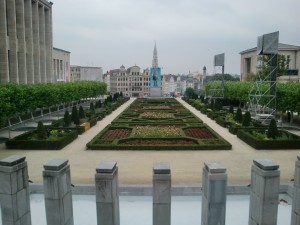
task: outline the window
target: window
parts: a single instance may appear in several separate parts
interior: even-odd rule
[[[291,58],[290,60],[290,55],[287,55],[287,68],[290,69],[290,64]]]

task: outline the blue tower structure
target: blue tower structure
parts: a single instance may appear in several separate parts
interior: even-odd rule
[[[161,69],[158,65],[158,58],[157,54],[156,41],[155,44],[153,54],[152,66],[150,69],[150,96],[153,97],[161,97]]]

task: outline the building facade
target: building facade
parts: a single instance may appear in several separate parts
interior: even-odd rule
[[[143,70],[143,72],[141,72],[141,68],[140,67],[135,65],[135,66],[130,67],[127,69],[122,65],[119,69],[115,69],[108,71],[110,79],[110,92],[111,94],[118,93],[122,92],[124,96],[133,97],[145,97],[150,95],[150,71],[148,68]]]
[[[70,53],[71,52],[56,48],[53,48],[53,73],[54,81],[57,82],[66,82],[70,81]]]
[[[299,74],[300,66],[300,46],[297,46],[278,43],[278,54],[284,55],[288,61],[289,61],[288,66],[287,74],[282,76],[278,77],[278,81],[283,81],[281,82],[290,81],[300,81],[300,72]],[[240,52],[241,58],[241,80],[243,81],[247,80],[251,76],[255,75],[257,72],[258,63],[257,60],[257,49],[256,47]]]
[[[52,67],[52,50],[53,46],[52,31],[52,3],[45,0],[1,0],[0,3],[0,82],[5,83],[9,82],[30,84],[39,83],[54,82]]]
[[[71,72],[70,81],[88,80],[99,81],[103,81],[103,72],[102,67],[91,67],[77,66],[71,65]]]

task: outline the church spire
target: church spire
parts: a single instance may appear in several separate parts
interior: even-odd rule
[[[157,54],[156,41],[155,44],[153,54],[152,67],[154,68],[158,68],[158,58]]]

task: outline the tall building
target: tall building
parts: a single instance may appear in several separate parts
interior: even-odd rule
[[[160,97],[162,96],[161,83],[161,69],[158,65],[158,57],[157,53],[156,42],[155,44],[153,54],[152,66],[150,69],[150,96],[153,97]]]
[[[4,83],[8,82],[23,83],[37,83],[54,82],[52,67],[52,50],[53,46],[52,33],[52,3],[45,0],[1,0],[0,3],[0,82]]]
[[[70,81],[70,52],[68,51],[56,48],[53,48],[53,71],[54,81],[59,82],[66,82]]]
[[[300,66],[300,46],[297,46],[279,43],[278,46],[278,54],[280,54],[284,55],[289,62],[288,65],[288,69],[285,75],[278,77],[278,81],[300,81],[300,72],[299,74]],[[257,62],[257,47],[249,49],[240,52],[241,58],[241,80],[243,81],[248,79],[250,75],[255,75],[257,72],[258,63]]]
[[[72,65],[71,68],[71,76],[70,81],[88,80],[99,81],[103,81],[103,72],[102,67],[94,67],[80,66],[76,66]]]

